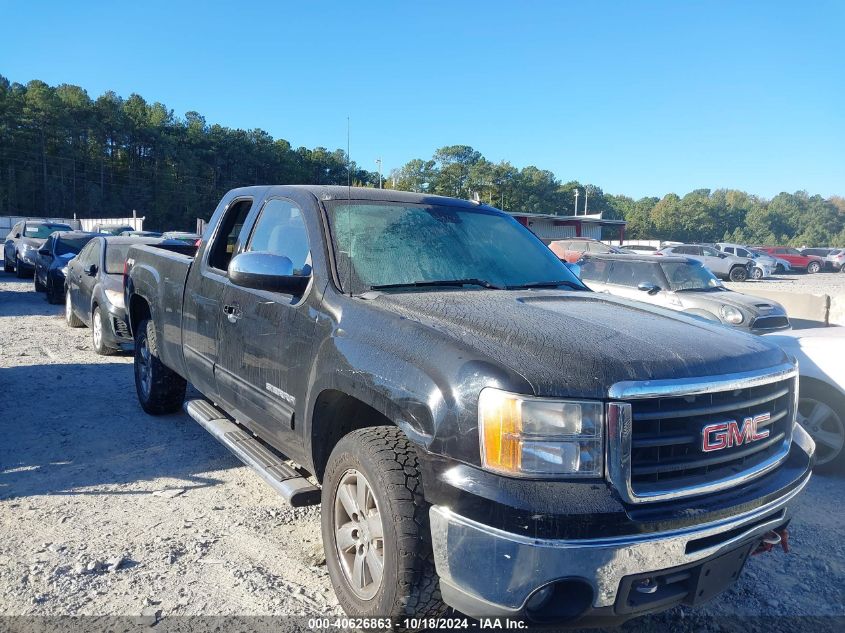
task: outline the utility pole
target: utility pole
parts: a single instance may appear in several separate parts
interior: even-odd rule
[[[578,216],[578,203],[579,191],[577,188],[574,190],[575,202],[575,210],[574,215]]]
[[[378,166],[379,190],[380,189],[382,188],[382,172],[381,174],[382,166],[382,159],[378,157],[375,161],[375,162]]]
[[[585,186],[585,204],[584,208],[585,212],[584,214],[587,215],[588,211],[588,200],[589,186]]]

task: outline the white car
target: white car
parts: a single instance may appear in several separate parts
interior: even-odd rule
[[[777,263],[774,257],[767,254],[763,254],[753,251],[746,246],[738,244],[726,243],[716,243],[716,248],[722,252],[741,257],[745,257],[754,260],[754,267],[751,272],[752,279],[760,279],[769,277],[773,275],[777,267]]]
[[[809,329],[785,331],[765,335],[768,339],[776,342],[786,351],[797,359],[799,364],[799,390],[798,421],[816,442],[816,466],[821,470],[845,472],[845,382],[845,365],[841,362],[845,352],[845,327],[821,327]]]

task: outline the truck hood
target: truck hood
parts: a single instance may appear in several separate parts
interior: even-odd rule
[[[767,369],[786,362],[788,358],[781,349],[763,339],[645,304],[588,292],[549,290],[525,291],[457,290],[436,292],[385,293],[373,298],[373,304],[426,327],[431,328],[524,377],[539,396],[605,398],[609,387],[618,381],[701,377]]]

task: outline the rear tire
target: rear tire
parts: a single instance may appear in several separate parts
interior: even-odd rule
[[[729,277],[731,281],[736,282],[743,282],[747,280],[748,276],[748,272],[745,266],[736,266],[730,270]]]
[[[417,455],[413,445],[398,428],[386,426],[361,429],[342,437],[330,456],[323,481],[321,519],[322,535],[328,570],[339,603],[349,617],[388,617],[394,620],[407,616],[438,616],[445,610],[435,569],[429,526],[429,506],[424,499]],[[373,574],[365,570],[380,569],[374,558],[381,561],[380,579],[376,584]],[[355,585],[356,578],[371,582],[371,586]],[[358,556],[362,558],[360,575],[355,573]],[[361,496],[358,486],[366,484],[366,492]]]
[[[67,325],[72,328],[79,328],[84,327],[84,323],[77,317],[73,311],[70,293],[69,289],[65,295],[65,316]]]
[[[152,320],[146,319],[139,324],[135,340],[134,371],[137,396],[143,410],[150,415],[161,415],[175,412],[180,409],[185,397],[187,383],[181,376],[163,364],[159,359],[155,328]]]
[[[105,345],[104,334],[105,323],[107,323],[108,316],[103,314],[103,310],[100,306],[96,306],[92,313],[91,329],[92,335],[92,347],[97,354],[106,356],[116,354],[119,350]]]
[[[807,267],[807,273],[810,274],[815,274],[821,271],[821,265],[817,262],[810,262]]]

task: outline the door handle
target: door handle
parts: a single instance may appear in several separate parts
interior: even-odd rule
[[[236,323],[238,319],[242,316],[242,312],[239,305],[235,303],[231,305],[223,304],[223,310],[227,317],[230,323]]]

